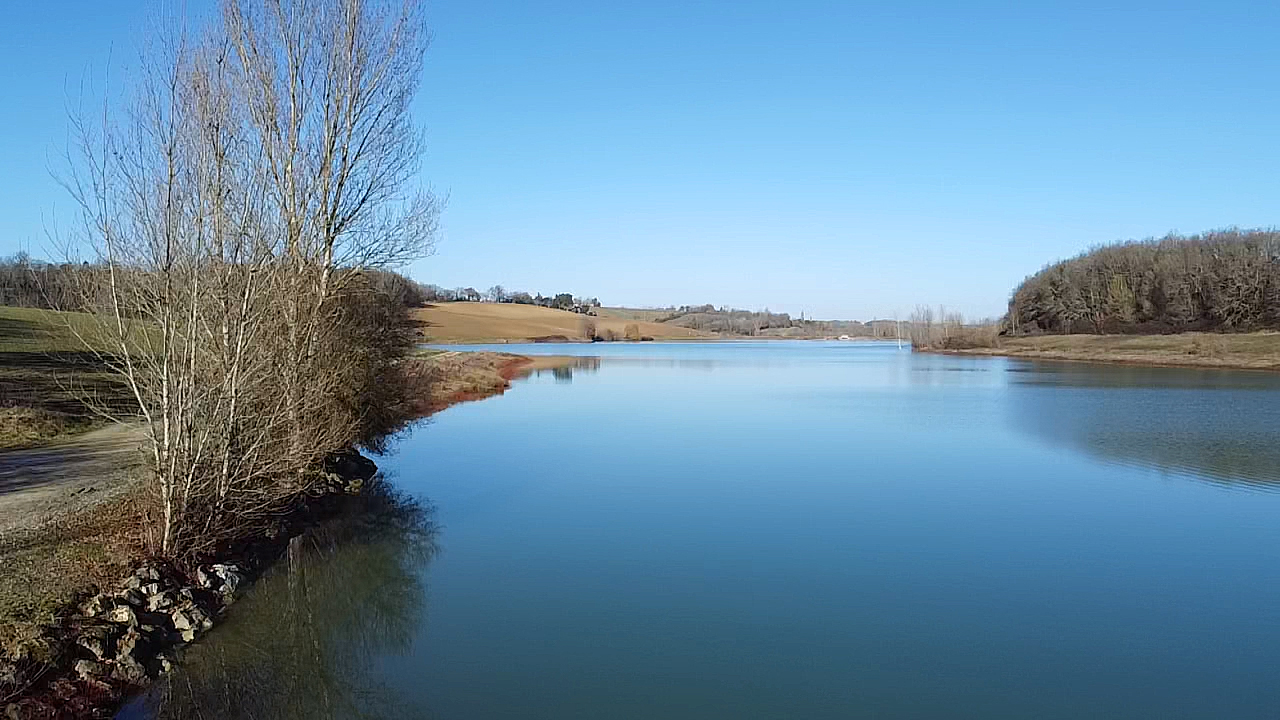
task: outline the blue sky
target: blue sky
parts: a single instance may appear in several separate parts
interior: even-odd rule
[[[1045,263],[1112,240],[1223,227],[1277,225],[1280,155],[1280,8],[1268,3],[1115,3],[593,2],[434,0],[427,7],[434,36],[417,108],[429,145],[421,181],[449,196],[438,252],[408,269],[426,283],[588,293],[612,304],[657,305],[706,302],[846,319],[906,315],[916,303],[945,304],[971,315],[998,315],[1012,286]],[[118,78],[126,75],[148,21],[140,2],[46,0],[5,7],[0,53],[5,101],[0,107],[0,255],[25,247],[45,255],[44,225],[67,222],[70,205],[46,170],[66,144],[65,102],[84,78],[110,65]]]

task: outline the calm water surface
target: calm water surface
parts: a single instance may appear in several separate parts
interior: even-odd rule
[[[499,347],[512,352],[603,356],[519,382],[506,396],[452,408],[412,431],[380,464],[398,489],[433,504],[435,513],[411,532],[398,517],[314,537],[235,609],[230,622],[193,650],[157,715],[173,717],[637,718],[1280,718],[1280,492],[1280,376],[1258,373],[1156,369],[915,355],[883,344],[764,343]]]

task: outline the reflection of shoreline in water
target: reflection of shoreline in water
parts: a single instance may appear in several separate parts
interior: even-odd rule
[[[435,532],[430,511],[394,494],[384,483],[372,490],[351,500],[355,507],[291,540],[287,554],[234,606],[226,622],[207,641],[189,648],[178,671],[157,682],[147,694],[126,706],[117,718],[215,718],[222,720],[245,718],[425,718],[426,713],[372,678],[371,667],[380,656],[407,652],[426,609],[422,571],[435,553]]]
[[[1207,370],[1097,366],[1078,364],[1021,363],[1011,367],[1010,397],[1013,426],[1052,443],[1085,451],[1110,462],[1147,467],[1217,483],[1280,490],[1280,445],[1275,434],[1280,426],[1280,377],[1259,373]]]
[[[562,363],[549,368],[535,369],[533,373],[535,377],[540,376],[545,372],[551,372],[556,383],[572,383],[575,371],[590,373],[598,372],[602,358],[589,356],[583,357],[564,357]]]
[[[571,383],[575,373],[580,372],[590,374],[597,372],[604,363],[614,366],[628,365],[642,367],[691,369],[709,371],[727,364],[721,361],[706,359],[682,359],[624,358],[593,356],[557,356],[557,364],[548,367],[536,368],[527,372],[535,378],[549,372],[557,382]]]

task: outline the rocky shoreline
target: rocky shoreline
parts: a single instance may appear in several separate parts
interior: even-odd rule
[[[354,450],[331,456],[325,464],[322,492],[299,503],[294,512],[283,518],[275,534],[227,551],[223,557],[211,558],[187,571],[165,562],[146,560],[115,586],[80,599],[60,614],[57,625],[45,628],[44,646],[52,649],[52,658],[14,657],[0,659],[0,678],[10,687],[23,688],[14,696],[2,699],[6,720],[109,718],[125,699],[146,689],[152,681],[175,668],[183,650],[213,628],[243,590],[279,557],[291,539],[307,526],[338,511],[340,498],[359,493],[375,480],[377,466]]]

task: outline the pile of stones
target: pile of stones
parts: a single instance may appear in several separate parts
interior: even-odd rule
[[[213,627],[215,615],[232,602],[245,577],[238,566],[230,564],[215,564],[197,569],[195,586],[184,586],[180,576],[160,565],[144,565],[129,576],[116,591],[95,594],[80,605],[81,629],[76,641],[79,658],[74,665],[75,673],[85,682],[109,684],[113,682],[131,686],[141,686],[173,667],[175,650],[191,642]]]

